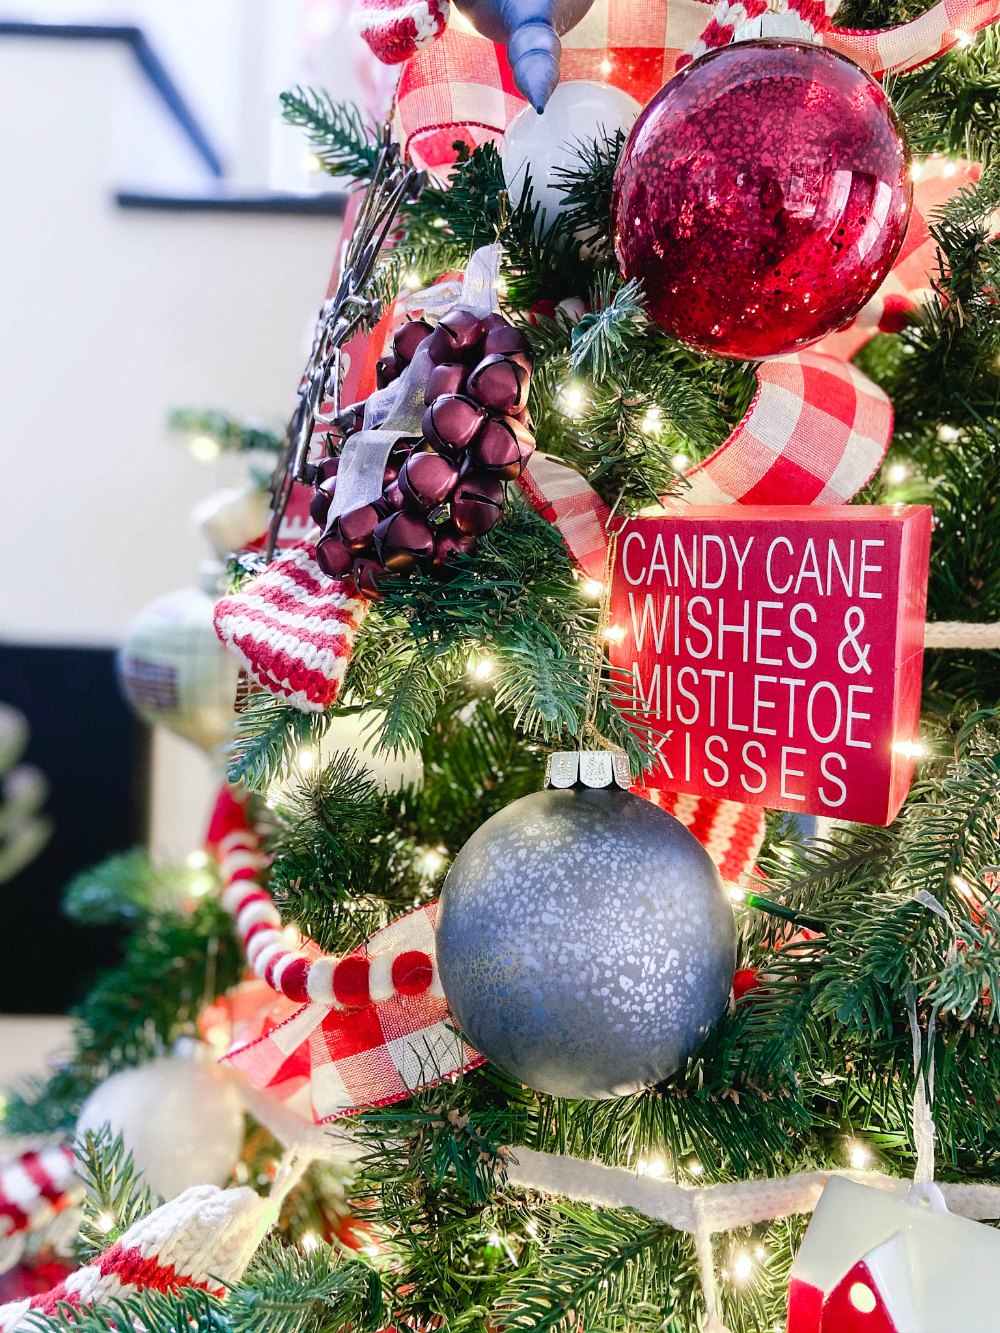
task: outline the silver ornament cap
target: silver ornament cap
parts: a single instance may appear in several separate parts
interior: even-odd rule
[[[626,790],[632,786],[631,768],[627,755],[623,752],[599,750],[579,750],[551,753],[547,760],[545,775],[545,788],[564,789],[577,786],[601,789],[613,786]]]

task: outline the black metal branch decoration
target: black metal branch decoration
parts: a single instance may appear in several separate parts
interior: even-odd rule
[[[369,292],[372,277],[401,205],[418,197],[426,182],[426,174],[405,163],[386,123],[380,131],[379,156],[348,241],[339,283],[319,312],[311,352],[301,380],[296,407],[286,429],[283,451],[271,481],[272,513],[266,553],[268,563],[273,557],[280,528],[295,483],[304,480],[312,437],[317,427],[337,428],[341,410],[341,356],[343,347],[364,324],[375,324],[382,315],[380,302]],[[321,411],[324,403],[330,403],[333,410]]]

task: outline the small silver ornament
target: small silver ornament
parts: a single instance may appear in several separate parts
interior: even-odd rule
[[[495,42],[506,45],[509,61],[516,86],[538,112],[542,113],[559,80],[561,49],[560,36],[574,28],[591,8],[594,0],[456,0],[457,7],[482,35]]]
[[[486,1057],[531,1088],[558,1096],[599,1099],[628,1095],[670,1077],[700,1046],[728,1003],[735,963],[735,924],[730,902],[712,858],[678,820],[624,789],[621,770],[607,759],[582,754],[572,774],[572,759],[558,755],[550,776],[560,788],[521,798],[486,822],[463,847],[444,882],[437,921],[437,962],[444,991],[458,1026]]]

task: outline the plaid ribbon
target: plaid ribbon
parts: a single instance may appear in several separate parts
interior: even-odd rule
[[[525,102],[513,84],[505,50],[452,20],[438,41],[418,51],[404,67],[398,88],[398,134],[407,152],[430,171],[445,171],[454,160],[453,143],[459,139],[471,147],[498,138]],[[587,79],[611,83],[646,104],[670,78],[686,54],[699,43],[718,45],[730,40],[735,23],[719,22],[718,13],[702,0],[596,0],[581,22],[562,38],[562,80]],[[1000,0],[942,0],[923,15],[895,28],[865,32],[829,28],[822,40],[875,75],[909,70],[934,59],[1000,18]],[[795,6],[818,30],[825,26],[824,5],[798,0]],[[726,5],[736,21],[767,7],[762,0]]]
[[[249,1077],[254,1086],[277,1097],[303,1117],[322,1124],[368,1108],[388,1105],[411,1096],[419,1088],[433,1085],[484,1063],[483,1057],[466,1044],[454,1029],[435,968],[431,987],[415,997],[399,994],[361,1008],[345,1009],[315,1002],[299,1006],[287,1001],[271,1008],[259,1033],[231,1049],[223,1059]],[[374,967],[382,959],[416,951],[435,958],[436,901],[400,919],[371,936],[364,952]]]
[[[725,442],[705,462],[687,472],[691,486],[684,499],[693,504],[845,504],[871,479],[885,455],[892,435],[893,411],[887,395],[855,367],[820,353],[807,351],[761,363],[757,372],[758,390],[748,412]]]

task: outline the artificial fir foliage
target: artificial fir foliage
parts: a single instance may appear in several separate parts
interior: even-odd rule
[[[771,815],[756,886],[737,905],[740,968],[754,981],[684,1068],[657,1089],[613,1102],[570,1102],[530,1093],[490,1065],[353,1121],[363,1153],[350,1180],[314,1167],[285,1209],[282,1229],[223,1303],[200,1293],[134,1296],[119,1307],[52,1320],[87,1332],[135,1320],[156,1333],[193,1327],[208,1333],[414,1330],[655,1330],[694,1333],[704,1316],[696,1248],[687,1236],[640,1215],[529,1196],[507,1183],[508,1154],[519,1146],[591,1158],[692,1185],[867,1164],[903,1176],[913,1173],[911,1003],[933,1030],[938,1167],[943,1179],[1000,1180],[1000,916],[992,902],[1000,856],[1000,667],[997,652],[929,650],[925,663],[922,767],[902,813],[887,830],[853,824],[808,838],[786,816]],[[360,709],[385,748],[420,747],[426,768],[423,788],[387,794],[349,756],[297,779],[296,758],[321,737],[329,721],[256,694],[237,721],[228,774],[247,787],[268,833],[271,890],[283,914],[328,953],[346,953],[403,912],[435,898],[446,866],[485,819],[540,785],[544,753],[592,728],[640,767],[648,756],[611,698],[622,687],[606,667],[592,708],[598,597],[574,568],[556,529],[516,500],[473,559],[461,559],[447,584],[414,574],[389,585],[360,628],[338,712]],[[512,201],[493,146],[462,154],[447,189],[430,184],[402,213],[398,234],[372,280],[382,304],[465,264],[479,245],[504,244],[504,306],[531,341],[535,362],[530,403],[539,449],[581,469],[614,512],[632,513],[684,488],[682,472],[717,448],[754,397],[754,365],[705,359],[674,342],[646,319],[642,289],[619,278],[606,237],[618,139],[581,145],[579,168],[564,179],[568,207],[544,227],[530,194]],[[902,332],[873,338],[856,361],[891,397],[897,416],[889,460],[858,501],[932,503],[935,514],[928,620],[1000,621],[1000,320],[1000,262],[990,219],[1000,202],[999,36],[990,29],[975,42],[889,86],[916,155],[965,155],[985,164],[982,181],[950,202],[931,222],[941,264],[934,297]],[[70,886],[66,906],[80,922],[118,920],[130,929],[123,963],[81,1002],[71,1058],[45,1083],[12,1096],[4,1128],[11,1134],[69,1127],[85,1094],[111,1070],[150,1058],[192,1027],[204,1001],[235,983],[241,967],[222,911],[191,884],[203,871],[161,871],[137,856],[112,860]],[[805,1224],[798,1219],[748,1227],[716,1241],[724,1319],[733,1333],[781,1328],[790,1268]],[[327,170],[363,184],[377,162],[378,136],[358,112],[303,90],[283,100]],[[119,1145],[88,1144],[88,1179],[97,1196],[141,1207]],[[320,1238],[346,1186],[368,1241],[360,1256]],[[240,448],[274,447],[274,438],[230,418],[199,414],[180,421]],[[844,7],[838,22],[870,26],[906,20],[913,8],[888,2]],[[257,1177],[278,1152],[266,1131],[253,1128],[237,1175]]]

